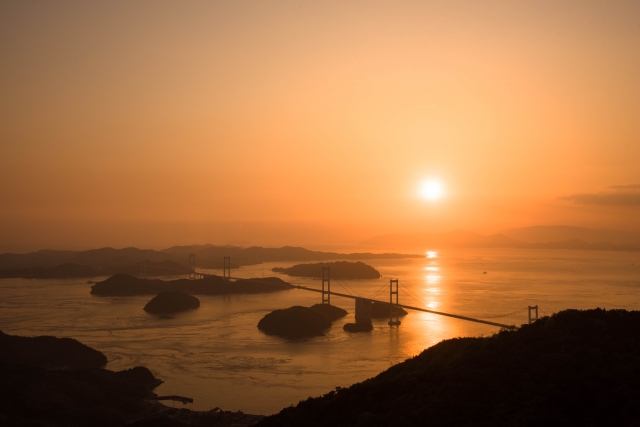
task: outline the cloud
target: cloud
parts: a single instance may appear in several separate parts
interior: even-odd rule
[[[634,185],[619,185],[608,187],[613,190],[608,192],[575,194],[562,197],[560,199],[583,205],[606,206],[615,206],[640,207],[640,185]]]
[[[630,185],[616,185],[608,187],[609,188],[615,190],[640,190],[640,184],[632,184]]]

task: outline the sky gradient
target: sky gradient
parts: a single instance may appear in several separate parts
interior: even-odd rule
[[[634,1],[287,1],[233,1],[4,1],[0,9],[0,252],[47,248],[70,249],[110,246],[164,247],[188,243],[290,244],[323,245],[353,243],[379,234],[464,229],[488,234],[512,227],[561,224],[640,231],[640,2]],[[437,177],[446,191],[438,202],[419,198],[421,182]]]

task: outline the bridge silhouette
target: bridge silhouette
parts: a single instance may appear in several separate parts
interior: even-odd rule
[[[322,267],[322,280],[322,285],[320,289],[289,282],[293,288],[322,294],[322,304],[330,304],[330,297],[333,296],[389,305],[390,314],[389,325],[394,326],[400,325],[397,308],[401,308],[415,311],[424,312],[441,316],[508,329],[516,329],[516,324],[499,323],[497,319],[511,317],[527,312],[528,324],[532,323],[539,318],[539,306],[528,306],[512,312],[500,315],[481,317],[473,317],[450,313],[399,303],[400,288],[404,290],[407,295],[411,297],[412,292],[397,279],[389,279],[389,302],[374,298],[380,293],[382,289],[386,289],[386,284],[380,289],[368,297],[359,295],[347,284],[340,279],[336,280],[343,289],[351,288],[352,293],[344,293],[331,291],[331,284],[330,267]],[[238,265],[237,269],[242,271],[249,277],[232,277],[230,256],[225,256],[223,260],[223,280],[245,280],[249,279],[254,282],[260,283],[260,278],[255,276]],[[197,271],[195,264],[195,254],[189,254],[189,265],[188,276],[190,280],[200,279],[206,277],[220,277],[219,275]],[[141,267],[141,275],[146,275],[146,259],[142,258]],[[155,266],[153,267],[187,274],[184,270],[177,270],[172,268]],[[412,299],[419,302],[414,293]],[[392,289],[395,284],[395,291]],[[356,311],[358,305],[356,301]],[[212,269],[215,271],[220,269]]]

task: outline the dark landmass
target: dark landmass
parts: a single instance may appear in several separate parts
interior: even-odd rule
[[[163,250],[163,253],[184,256],[189,253],[195,253],[198,259],[203,260],[201,265],[213,268],[221,268],[221,263],[224,256],[231,256],[231,261],[241,265],[251,265],[266,262],[285,262],[308,261],[343,260],[388,259],[401,259],[424,258],[424,254],[377,253],[345,253],[314,251],[299,247],[292,247],[288,246],[276,248],[250,247],[246,248],[235,246],[194,245],[190,246],[178,246]]]
[[[92,286],[91,294],[103,296],[153,295],[168,291],[178,291],[190,294],[211,295],[253,293],[264,293],[292,289],[292,285],[278,278],[242,279],[228,282],[219,276],[208,276],[202,279],[193,280],[181,279],[167,281],[156,279],[143,279],[125,274],[117,274]]]
[[[388,303],[374,302],[373,301],[372,306],[371,318],[389,318],[390,314],[390,306]],[[408,314],[403,308],[399,307],[395,307],[394,314],[400,316],[404,316]]]
[[[158,408],[145,400],[154,396],[151,389],[161,383],[145,367],[137,367],[126,371],[114,372],[100,368],[108,362],[104,354],[73,339],[47,336],[31,337],[12,336],[0,332],[0,421],[7,425],[27,425],[114,426],[134,417],[151,412],[157,412]]]
[[[637,424],[640,415],[640,311],[596,310],[565,310],[514,331],[502,331],[490,337],[476,338],[461,338],[446,340],[368,380],[347,388],[339,388],[321,397],[310,398],[265,419],[259,426],[413,426],[526,426],[554,425],[563,426],[588,425],[628,426]]]
[[[291,339],[298,339],[324,335],[324,331],[331,326],[332,321],[344,316],[348,313],[344,309],[327,304],[317,304],[309,308],[300,306],[295,306],[285,309],[276,310],[264,316],[258,324],[258,329],[269,335],[276,335]]]
[[[264,316],[258,323],[258,329],[269,335],[275,335],[290,339],[298,339],[324,335],[324,331],[331,326],[331,321],[318,312],[307,307],[298,306],[295,306],[285,309],[276,310]]]
[[[64,263],[50,267],[44,267],[38,266],[34,267],[10,268],[0,269],[0,278],[16,278],[39,279],[66,278],[95,277],[122,273],[134,275],[139,275],[141,272],[141,264],[116,266],[116,265],[99,267],[70,263]],[[189,273],[188,267],[169,260],[159,262],[147,261],[145,270],[147,276],[168,276],[185,275]]]
[[[120,273],[140,275],[142,260],[146,258],[146,275],[151,276],[167,276],[188,274],[189,254],[195,253],[198,267],[221,269],[224,256],[230,256],[232,268],[266,262],[317,261],[340,259],[386,259],[423,258],[424,255],[387,253],[380,254],[368,253],[357,253],[345,254],[333,252],[313,251],[298,247],[273,248],[204,245],[178,246],[159,251],[134,248],[126,248],[120,249],[106,248],[83,251],[69,251],[45,250],[23,254],[5,253],[0,255],[0,278],[64,278],[105,276]]]
[[[82,427],[86,426],[111,427],[126,425],[141,427],[150,426],[216,426],[223,427],[252,425],[264,417],[216,409],[204,412],[198,412],[167,407],[154,401],[155,395],[151,390],[161,383],[146,367],[136,367],[128,370],[116,372],[99,368],[106,363],[106,357],[100,352],[69,338],[41,337],[32,338],[6,335],[0,331],[0,425],[39,427],[59,426]]]
[[[348,314],[347,310],[328,304],[316,304],[312,306],[311,305],[310,309],[316,312],[324,317],[331,322],[332,322]]]
[[[177,291],[166,291],[160,293],[157,295],[145,305],[144,310],[150,313],[157,314],[170,314],[187,310],[195,309],[200,306],[200,300],[193,296],[183,292]]]
[[[332,278],[341,279],[377,279],[381,277],[380,273],[374,268],[362,262],[337,261],[333,262],[306,264],[300,264],[287,268],[273,268],[272,271],[286,274],[291,276],[304,277],[311,277],[322,278],[323,267],[330,267],[330,274]]]
[[[368,332],[374,329],[370,319],[363,320],[352,323],[348,323],[343,326],[344,331],[355,333],[360,332]]]
[[[143,419],[127,425],[127,427],[180,427],[191,426],[214,427],[247,427],[255,425],[257,422],[265,418],[265,416],[259,415],[246,414],[242,412],[223,411],[218,408],[213,409],[209,411],[192,411],[185,409],[166,408],[162,413],[156,416],[146,417]]]
[[[640,251],[640,243],[628,244],[617,244],[605,241],[588,242],[575,238],[566,240],[529,243],[500,234],[485,236],[477,233],[460,230],[437,234],[427,233],[401,234],[391,234],[374,237],[358,243],[365,246],[384,248],[431,248],[435,249],[446,248],[507,248],[530,249],[550,249],[583,250],[626,251]],[[510,232],[511,235],[531,236],[531,233],[523,232]],[[635,238],[623,239],[619,237],[615,241],[631,241],[635,242]],[[564,235],[559,232],[559,236]]]
[[[54,278],[66,278],[89,277],[99,276],[98,270],[90,266],[71,263],[65,263],[51,267],[41,267],[39,266],[31,268],[16,268],[0,269],[0,278],[39,278],[43,279]]]
[[[8,335],[0,331],[0,361],[15,363],[21,363],[44,368],[63,368],[67,367],[96,368],[103,367],[107,362],[107,358],[102,353],[87,346],[71,338],[58,338],[51,336],[25,337]]]

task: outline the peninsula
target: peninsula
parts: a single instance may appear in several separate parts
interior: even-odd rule
[[[117,274],[91,287],[91,294],[103,296],[155,295],[167,291],[178,291],[190,294],[205,295],[240,294],[265,293],[293,289],[292,285],[278,278],[242,279],[231,281],[219,276],[205,276],[204,278],[195,280],[181,279],[166,281],[158,279],[143,279],[125,274]]]

